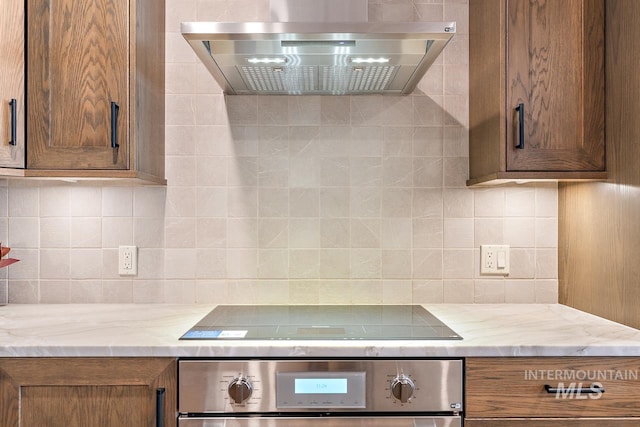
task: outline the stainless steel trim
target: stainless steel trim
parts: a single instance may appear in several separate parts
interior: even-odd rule
[[[461,417],[363,417],[321,417],[315,418],[287,417],[269,418],[265,417],[249,418],[223,418],[179,418],[178,427],[317,427],[321,426],[326,427],[462,427]]]
[[[326,23],[308,22],[181,22],[181,31],[186,40],[208,40],[212,38],[231,40],[293,40],[362,39],[379,39],[383,36],[387,39],[420,39],[449,40],[456,32],[456,22],[353,22],[349,23],[331,22]]]
[[[178,409],[181,414],[215,414],[274,413],[282,411],[277,406],[277,373],[296,372],[366,372],[365,388],[366,404],[363,408],[324,408],[320,406],[312,408],[287,408],[287,412],[306,413],[330,412],[335,413],[346,412],[353,413],[364,412],[405,413],[410,412],[455,413],[462,412],[462,392],[463,370],[461,360],[381,359],[346,360],[180,360],[178,365],[179,379],[179,398]],[[406,404],[392,397],[391,386],[393,380],[402,375],[410,378],[415,385],[415,392]],[[240,404],[235,403],[228,395],[228,385],[239,377],[247,379],[252,384],[252,394],[248,400]]]
[[[368,0],[270,0],[269,5],[271,21],[278,22],[349,22],[368,21]]]

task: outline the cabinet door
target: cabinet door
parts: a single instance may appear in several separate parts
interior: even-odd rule
[[[0,415],[3,427],[153,427],[159,425],[171,426],[176,424],[176,364],[173,358],[135,358],[131,359],[115,358],[33,358],[29,359],[3,359],[0,363]],[[162,414],[162,423],[155,422],[157,412]]]
[[[604,2],[600,0],[507,0],[507,75],[506,79],[507,137],[507,171],[605,171],[604,134]],[[524,110],[524,148],[515,148],[520,142],[519,113],[516,109],[521,103]]]
[[[28,32],[28,130],[27,168],[40,169],[128,169],[129,107],[129,0],[27,0],[28,10],[27,26]],[[115,102],[118,108],[112,107]]]
[[[597,417],[621,417],[640,418],[640,402],[638,398],[638,368],[640,361],[637,357],[512,357],[508,358],[467,358],[465,366],[466,405],[465,414],[470,418],[533,418],[556,417],[576,418]]]
[[[25,142],[24,133],[24,90],[24,4],[24,0],[5,0],[2,4],[2,11],[0,15],[0,128],[0,166],[24,168],[24,146]]]
[[[568,419],[564,418],[536,419],[525,419],[521,418],[505,419],[470,419],[466,418],[464,423],[465,427],[604,427],[637,427],[640,423],[640,418],[594,418],[592,419],[588,418]]]

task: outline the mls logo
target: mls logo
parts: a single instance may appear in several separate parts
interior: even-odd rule
[[[559,382],[557,387],[555,388],[545,384],[545,390],[549,393],[555,393],[555,399],[573,399],[577,400],[586,399],[600,399],[605,391],[602,384],[597,382],[591,383],[588,387],[581,382],[572,382],[565,386],[565,382]]]

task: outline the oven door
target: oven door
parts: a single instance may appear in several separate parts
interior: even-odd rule
[[[461,417],[457,416],[443,417],[411,417],[389,416],[366,417],[354,416],[320,416],[316,417],[275,417],[199,418],[190,417],[186,418],[179,418],[178,427],[462,427]]]

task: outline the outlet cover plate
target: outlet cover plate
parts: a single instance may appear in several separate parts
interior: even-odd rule
[[[125,275],[130,276],[137,275],[137,246],[119,246],[119,275]]]
[[[480,275],[500,275],[505,276],[509,274],[510,268],[509,245],[480,245]]]

